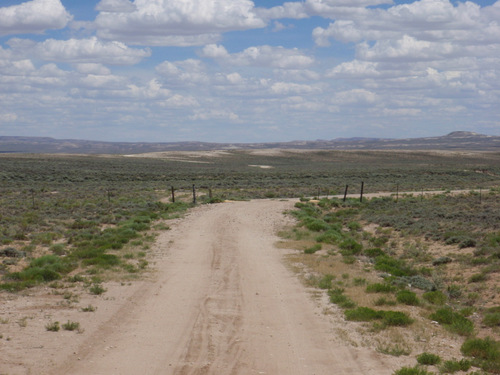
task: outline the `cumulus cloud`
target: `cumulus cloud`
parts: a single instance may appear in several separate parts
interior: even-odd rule
[[[332,101],[336,105],[354,105],[361,104],[363,105],[376,103],[377,99],[377,95],[374,93],[364,89],[352,89],[354,90],[345,91],[336,93]]]
[[[276,82],[271,86],[270,91],[274,94],[282,95],[293,94],[305,94],[313,92],[318,90],[314,86],[287,82]]]
[[[129,0],[101,0],[97,5],[95,9],[100,12],[119,13],[128,13],[133,12],[137,10],[136,6]]]
[[[16,121],[18,117],[16,113],[0,113],[0,123],[5,123],[12,122]]]
[[[270,67],[284,69],[292,69],[305,68],[310,66],[314,63],[314,59],[300,52],[297,48],[289,49],[282,47],[275,47],[266,45],[250,47],[241,52],[237,53],[231,54],[222,46],[215,45],[211,44],[204,47],[202,51],[202,56],[216,59],[225,64],[240,66],[251,66]]]
[[[131,9],[127,1],[107,0],[98,4],[97,9],[101,10],[95,21],[98,29],[98,36],[107,39],[123,41],[130,44],[143,44],[159,46],[189,46],[213,43],[220,39],[220,33],[237,30],[243,30],[266,27],[266,23],[255,14],[253,1],[247,0],[193,0],[175,1],[153,0],[137,0],[132,4],[136,9]],[[127,6],[125,11],[120,12],[119,8]]]
[[[170,84],[187,84],[191,85],[200,84],[205,84],[209,82],[209,78],[204,66],[200,60],[190,59],[182,61],[172,62],[166,61],[160,64],[156,68],[156,72]]]
[[[33,0],[20,4],[7,7],[0,7],[0,35],[6,35],[26,33],[42,33],[48,29],[59,29],[63,28],[71,21],[72,17],[66,10],[59,0]]]
[[[214,120],[212,119],[222,120],[237,121],[239,120],[239,116],[233,112],[228,110],[223,110],[213,109],[211,110],[200,110],[196,112],[193,116],[189,116],[191,120]]]
[[[35,54],[40,58],[44,60],[74,63],[99,63],[117,65],[131,65],[139,63],[142,59],[151,55],[150,49],[133,49],[120,42],[104,42],[94,37],[86,39],[76,39],[62,40],[48,39],[43,42],[37,44],[34,48]]]
[[[285,18],[300,19],[315,16],[319,16],[329,18],[337,18],[341,16],[351,15],[361,11],[366,7],[380,5],[393,4],[393,0],[307,0],[304,2],[286,2],[282,5],[277,6],[270,8],[260,8],[256,9],[257,14],[264,19],[272,19]]]

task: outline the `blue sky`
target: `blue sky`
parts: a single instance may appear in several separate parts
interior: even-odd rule
[[[2,0],[0,4],[0,135],[43,136],[58,138],[115,141],[158,141],[261,142],[359,137],[403,138],[442,135],[459,129],[500,136],[500,1],[398,0],[305,0],[301,1],[241,0],[36,0],[27,1]]]

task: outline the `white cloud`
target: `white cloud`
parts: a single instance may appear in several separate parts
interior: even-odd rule
[[[259,28],[265,27],[266,23],[254,13],[254,3],[249,0],[193,0],[173,1],[151,0],[136,0],[133,4],[136,8],[132,11],[127,7],[125,12],[117,12],[118,7],[109,6],[116,1],[106,1],[99,4],[97,9],[103,9],[96,18],[96,25],[98,29],[98,36],[106,39],[119,40],[131,44],[144,44],[160,46],[165,45],[181,46],[198,45],[213,43],[220,39],[220,33],[229,31]]]
[[[94,37],[86,39],[76,39],[62,40],[48,39],[43,42],[37,44],[34,49],[36,55],[43,60],[74,63],[100,63],[116,65],[131,65],[139,63],[142,59],[151,55],[150,49],[133,49],[120,42],[104,42]]]
[[[18,116],[16,113],[0,113],[0,123],[5,123],[14,122],[17,120]]]
[[[201,56],[213,58],[223,63],[236,66],[252,66],[269,67],[285,69],[292,69],[305,68],[310,66],[314,63],[314,59],[300,52],[297,48],[289,49],[282,47],[277,47],[265,45],[261,46],[250,47],[238,53],[230,54],[224,47],[215,45],[208,45],[203,48]]]
[[[109,69],[103,65],[98,63],[78,63],[80,64],[75,64],[75,67],[78,72],[84,74],[108,75],[111,73]]]
[[[336,93],[333,99],[332,98],[332,103],[338,106],[346,105],[367,104],[374,104],[377,100],[377,94],[364,89],[352,89],[354,90],[345,91]]]
[[[289,93],[296,94],[304,94],[311,93],[319,90],[313,86],[309,85],[293,83],[285,82],[276,82],[271,86],[270,90],[273,94],[284,95],[291,94]]]
[[[352,78],[356,79],[373,78],[380,76],[380,72],[377,70],[378,66],[378,63],[356,60],[343,63],[329,70],[326,74],[327,77],[342,78]]]
[[[232,111],[212,109],[213,110],[201,110],[197,111],[193,116],[189,116],[191,120],[212,120],[215,119],[220,120],[239,121],[239,116]]]
[[[188,108],[199,107],[199,103],[198,102],[194,97],[190,96],[184,96],[179,94],[175,94],[170,97],[163,102],[159,104],[164,107],[177,109],[184,108]]]
[[[66,10],[59,0],[32,0],[20,4],[7,7],[0,7],[0,35],[6,35],[26,33],[42,33],[48,29],[60,29],[65,27],[72,18],[72,17]]]
[[[171,93],[169,89],[164,89],[161,84],[157,80],[153,79],[146,85],[141,87],[133,84],[129,85],[129,90],[126,95],[136,98],[143,99],[151,99],[166,98],[170,97]]]
[[[192,85],[207,84],[209,81],[209,77],[205,70],[203,63],[199,60],[192,59],[188,59],[183,61],[172,62],[166,61],[160,64],[156,68],[156,72],[169,83],[174,84],[187,84]]]
[[[128,13],[133,12],[137,10],[136,6],[129,0],[101,0],[97,5],[95,9],[100,12],[119,13]]]

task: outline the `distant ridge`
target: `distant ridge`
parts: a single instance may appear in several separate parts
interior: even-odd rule
[[[0,153],[56,153],[79,154],[134,154],[167,151],[194,151],[240,149],[267,149],[271,148],[290,149],[346,150],[455,150],[500,151],[500,136],[493,136],[464,131],[456,131],[443,136],[420,138],[392,139],[378,138],[341,138],[330,140],[300,141],[264,143],[218,143],[196,142],[169,142],[159,143],[137,142],[108,142],[65,139],[57,139],[45,137],[0,136]]]

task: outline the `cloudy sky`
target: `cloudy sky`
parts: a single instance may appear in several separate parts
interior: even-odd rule
[[[0,0],[0,134],[114,141],[178,141],[249,142],[330,139],[341,137],[415,137],[443,135],[459,129],[500,136],[500,1],[412,0],[106,0]]]

